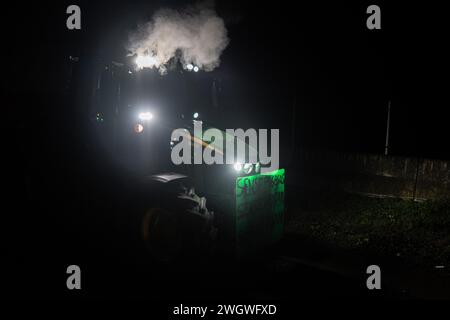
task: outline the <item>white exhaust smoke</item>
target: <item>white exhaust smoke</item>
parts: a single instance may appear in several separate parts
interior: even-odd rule
[[[169,9],[163,9],[156,12],[151,21],[140,26],[137,32],[131,35],[128,49],[131,55],[136,55],[136,63],[139,68],[156,68],[163,74],[167,72],[169,62],[178,61],[182,64],[183,68],[190,71],[196,66],[196,70],[211,71],[220,65],[220,54],[227,46],[229,41],[224,22],[212,8],[193,7],[180,11]]]

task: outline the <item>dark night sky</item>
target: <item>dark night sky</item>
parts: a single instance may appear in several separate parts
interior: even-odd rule
[[[372,31],[365,27],[367,2],[352,3],[318,2],[294,4],[290,1],[265,2],[216,1],[216,9],[226,22],[231,42],[222,57],[222,65],[216,72],[224,81],[224,87],[230,95],[230,109],[244,110],[253,116],[244,125],[274,128],[280,127],[284,139],[289,140],[292,120],[292,106],[296,100],[296,119],[297,141],[300,147],[383,153],[387,103],[392,99],[391,148],[393,154],[445,158],[450,158],[448,136],[446,92],[448,68],[445,45],[446,33],[439,15],[443,8],[392,4],[377,2],[382,10],[382,30]],[[3,41],[2,59],[6,76],[2,78],[2,86],[8,94],[8,116],[15,120],[28,111],[43,122],[41,127],[51,126],[56,117],[47,104],[60,89],[64,62],[69,54],[96,59],[120,59],[124,55],[123,44],[130,30],[162,6],[177,7],[188,1],[124,1],[75,2],[82,7],[82,31],[68,31],[65,27],[67,1],[44,5],[40,3],[10,5],[2,10],[9,17],[2,19]],[[3,126],[14,130],[17,123],[9,122]],[[41,100],[31,105],[27,99]],[[64,113],[63,106],[58,106],[58,113]]]

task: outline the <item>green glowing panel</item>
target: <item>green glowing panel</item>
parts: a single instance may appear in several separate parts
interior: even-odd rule
[[[281,238],[283,230],[284,198],[285,169],[279,169],[272,172],[250,176],[240,177],[236,179],[236,187],[235,191],[236,205],[236,242],[238,257],[247,254],[256,253],[265,247],[277,241]]]

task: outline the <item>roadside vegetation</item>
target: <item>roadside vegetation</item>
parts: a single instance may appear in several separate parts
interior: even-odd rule
[[[428,268],[438,266],[445,266],[445,273],[449,273],[450,265],[450,200],[417,202],[398,199],[385,199],[371,198],[355,195],[341,194],[332,196],[323,194],[319,197],[310,197],[298,206],[288,206],[286,232],[294,232],[302,235],[340,248],[359,251],[372,252],[380,256],[395,257],[415,265]]]

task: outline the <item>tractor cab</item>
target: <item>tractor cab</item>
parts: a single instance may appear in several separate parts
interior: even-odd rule
[[[111,154],[111,158],[123,167],[127,171],[146,175],[163,171],[175,170],[170,160],[170,137],[173,130],[190,126],[194,120],[206,122],[215,117],[220,119],[214,111],[215,91],[215,80],[210,76],[187,70],[174,70],[163,75],[152,69],[137,69],[131,65],[113,62],[104,66],[98,73],[91,116],[102,144],[107,151]]]

